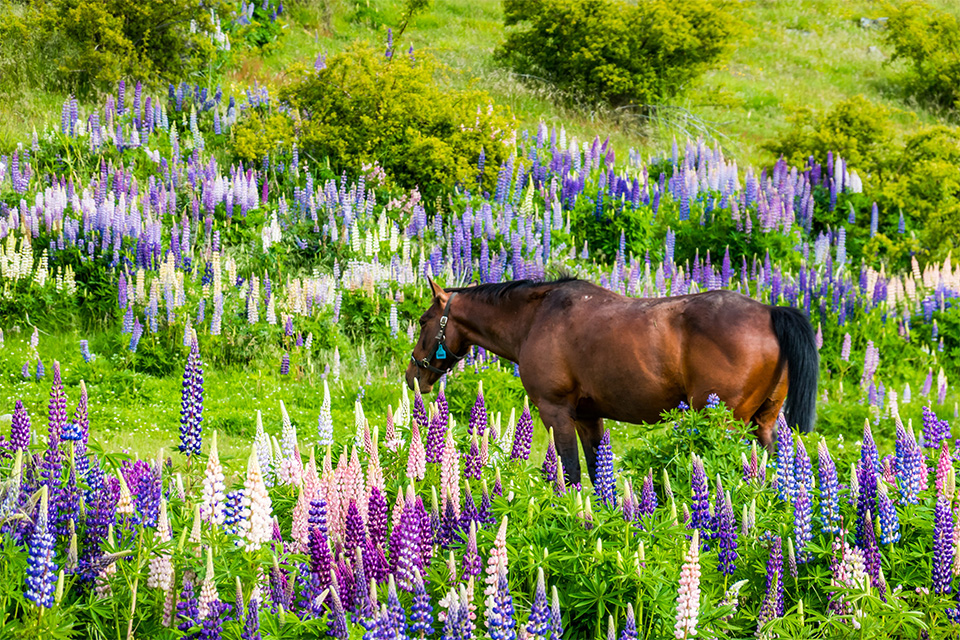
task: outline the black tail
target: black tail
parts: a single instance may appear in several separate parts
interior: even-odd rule
[[[807,317],[798,309],[782,306],[773,306],[771,310],[773,328],[788,367],[788,378],[789,388],[784,408],[784,412],[789,425],[798,427],[803,434],[813,431],[816,409],[816,399],[819,371],[819,357],[814,331]]]

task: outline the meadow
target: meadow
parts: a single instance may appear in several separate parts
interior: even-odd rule
[[[464,86],[479,83],[518,116],[475,157],[452,159],[471,176],[433,198],[399,184],[376,162],[350,174],[282,139],[254,162],[238,154],[251,121],[303,135],[310,115],[286,103],[274,87],[284,76],[323,80],[327,62],[358,37],[380,40],[400,8],[376,2],[323,16],[324,5],[262,8],[265,34],[288,30],[262,50],[236,48],[220,84],[183,81],[160,88],[127,80],[94,97],[36,96],[36,111],[12,101],[20,122],[6,120],[0,179],[0,638],[494,638],[944,638],[956,635],[960,568],[960,516],[955,475],[960,347],[960,267],[950,252],[922,251],[920,218],[888,205],[882,184],[835,152],[796,166],[766,157],[763,145],[786,120],[780,101],[830,100],[854,92],[841,81],[874,68],[871,97],[907,108],[883,87],[898,70],[855,55],[819,77],[823,91],[792,93],[810,59],[819,67],[869,43],[870,33],[851,23],[861,4],[792,3],[822,13],[792,22],[789,7],[759,3],[746,18],[755,29],[779,24],[775,37],[754,39],[705,81],[728,106],[678,105],[703,121],[715,109],[729,119],[720,142],[685,136],[683,126],[663,121],[641,136],[628,125],[563,104],[490,66],[490,38],[502,29],[497,5],[447,2],[415,18],[403,64],[419,65],[421,41],[462,74]],[[702,407],[677,406],[651,426],[607,422],[596,482],[567,483],[548,430],[527,400],[515,364],[474,347],[431,395],[408,389],[403,379],[422,313],[432,302],[428,278],[449,286],[564,276],[581,277],[629,297],[663,297],[724,288],[807,312],[817,337],[821,367],[815,432],[799,435],[781,421],[774,452],[765,452],[715,395]],[[778,43],[815,35],[831,45],[783,59]],[[898,136],[940,116],[922,109],[898,121]],[[752,76],[770,59],[782,66],[768,84]]]

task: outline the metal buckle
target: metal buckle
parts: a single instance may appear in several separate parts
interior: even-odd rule
[[[440,317],[440,326],[442,329],[446,327],[448,316],[445,315]]]

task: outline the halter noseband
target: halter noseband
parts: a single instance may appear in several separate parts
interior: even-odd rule
[[[445,343],[445,331],[449,316],[452,299],[458,294],[454,293],[449,297],[440,320],[440,327],[436,337],[435,357],[439,360],[444,360],[448,358],[453,358],[455,362],[461,360],[466,354],[462,355],[458,355],[446,347]],[[428,356],[418,361],[412,353],[411,360],[418,368],[428,370],[442,375],[447,373],[451,367],[441,369],[430,364]]]

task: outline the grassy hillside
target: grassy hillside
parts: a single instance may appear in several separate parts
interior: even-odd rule
[[[824,0],[746,1],[736,8],[752,32],[723,67],[708,72],[683,98],[663,109],[659,119],[643,120],[596,105],[575,107],[561,104],[549,85],[534,79],[521,79],[496,65],[491,54],[504,35],[499,0],[435,0],[427,11],[415,19],[402,37],[399,47],[430,48],[454,71],[457,84],[482,87],[496,100],[511,107],[521,125],[531,127],[541,120],[562,126],[578,137],[610,136],[618,148],[661,149],[674,137],[712,137],[721,141],[728,154],[743,163],[760,164],[773,160],[762,144],[779,136],[789,126],[788,117],[799,108],[822,109],[857,94],[889,107],[900,131],[944,119],[942,114],[933,113],[903,93],[896,81],[904,66],[890,63],[878,28],[862,28],[860,18],[876,19],[886,15],[886,3],[869,1],[837,3]],[[224,83],[228,89],[242,90],[256,82],[275,88],[297,64],[311,65],[319,53],[339,51],[356,39],[384,42],[387,28],[401,24],[401,0],[331,0],[332,20],[326,21],[324,3],[312,2],[287,7],[285,36],[264,51],[236,51],[228,67],[194,82]],[[64,96],[52,92],[25,90],[0,83],[0,149],[8,149],[29,137],[33,126],[40,130],[56,121]],[[932,0],[931,5],[944,10],[956,10],[950,0]],[[4,11],[15,11],[15,5],[4,4]]]

